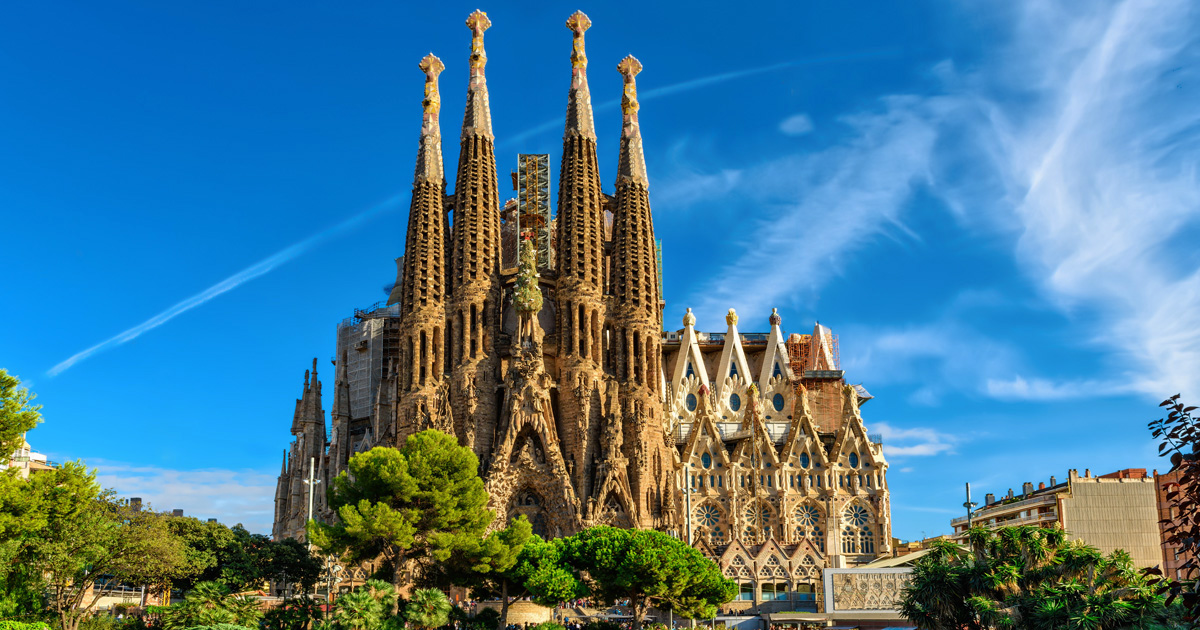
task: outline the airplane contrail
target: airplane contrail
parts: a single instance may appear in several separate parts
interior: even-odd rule
[[[46,375],[53,377],[95,354],[114,348],[166,323],[172,319],[215,298],[292,260],[322,242],[351,230],[377,215],[398,205],[406,195],[398,194],[332,227],[304,239],[232,275],[218,283],[176,304],[143,322],[72,356],[49,369]]]
[[[881,49],[846,54],[828,55],[790,61],[749,69],[717,74],[685,81],[640,92],[639,100],[644,101],[694,90],[724,82],[793,67],[845,61],[852,61],[890,56],[895,55],[897,51],[893,49]],[[505,145],[519,142],[557,128],[561,128],[564,123],[564,117],[558,117],[509,137],[500,144]],[[602,111],[615,108],[621,104],[620,98],[592,106],[594,111]]]

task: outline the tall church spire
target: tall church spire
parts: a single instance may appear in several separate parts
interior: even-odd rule
[[[417,66],[426,74],[423,105],[423,121],[409,213],[400,304],[401,358],[399,381],[400,397],[396,411],[397,424],[391,436],[381,436],[386,441],[389,437],[399,442],[412,433],[429,428],[451,429],[451,421],[439,399],[444,374],[446,293],[445,287],[444,178],[440,142],[438,76],[445,67],[436,56],[429,54]]]
[[[656,246],[647,189],[648,183],[637,114],[638,106],[635,77],[643,66],[630,55],[617,65],[624,79],[623,116],[613,234],[612,275],[612,321],[615,350],[613,368],[624,399],[620,407],[623,414],[624,440],[630,461],[629,478],[640,526],[665,527],[675,520],[669,497],[675,478],[671,466],[673,448],[662,429],[661,382],[661,315],[659,300]]]
[[[454,429],[461,442],[472,448],[484,460],[495,430],[497,407],[495,397],[498,362],[494,344],[499,331],[500,295],[499,272],[500,212],[493,136],[485,75],[486,57],[482,35],[492,25],[484,12],[475,10],[466,22],[472,33],[469,86],[463,123],[457,172],[450,254],[450,300],[447,313],[451,369],[450,396],[456,422]]]
[[[584,13],[576,12],[565,22],[573,37],[571,61],[572,68],[561,162],[557,220],[557,320],[560,379],[570,385],[561,391],[560,404],[564,416],[578,420],[563,424],[563,443],[576,492],[581,496],[591,495],[589,464],[597,455],[599,433],[593,430],[601,421],[598,387],[603,375],[603,327],[607,316],[604,301],[604,204],[597,160],[596,138],[588,80],[584,34],[592,23]]]

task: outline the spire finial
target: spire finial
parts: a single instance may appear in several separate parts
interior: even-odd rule
[[[415,180],[441,184],[444,179],[444,174],[440,142],[440,124],[439,120],[440,104],[440,92],[438,86],[438,78],[445,66],[438,57],[430,53],[419,62],[418,67],[426,75],[424,88],[423,119],[419,152],[415,172]]]
[[[577,11],[567,20],[566,25],[573,35],[572,65],[575,70],[586,71],[587,61],[584,42],[584,33],[589,29],[592,24],[588,16],[581,11]]]
[[[309,388],[310,384],[310,371],[306,369],[304,377],[304,390],[306,393]]]
[[[484,70],[487,60],[486,52],[484,48],[483,33],[492,25],[485,12],[477,10],[466,19],[466,24],[472,32],[472,39],[470,61],[470,76],[466,109],[464,117],[463,136],[476,135],[489,139],[493,139],[485,75]]]
[[[738,322],[738,316],[735,309],[730,308],[726,317],[727,324],[730,326],[736,326]]]
[[[777,308],[773,308],[772,313],[769,317],[769,323],[773,326],[779,326],[781,323],[781,316],[777,313]]]
[[[432,115],[435,122],[440,109],[440,95],[438,87],[438,77],[444,69],[444,65],[438,57],[430,53],[419,62],[418,68],[426,74],[425,89],[425,97],[423,101],[423,110],[426,116],[427,123]]]
[[[696,322],[696,318],[692,311],[691,307],[687,308],[687,309],[683,319],[683,323],[685,327],[690,327],[694,326]]]
[[[617,68],[624,78],[624,90],[622,100],[622,111],[627,122],[631,120],[636,123],[639,106],[635,78],[643,68],[642,64],[630,54],[618,64]]]
[[[623,124],[619,162],[618,183],[624,180],[639,184],[644,187],[649,186],[638,119],[638,103],[635,77],[643,69],[641,64],[632,54],[621,61],[616,68],[624,77],[624,88],[622,100]]]
[[[584,33],[592,25],[590,20],[582,11],[577,11],[567,20],[566,25],[573,35],[572,66],[572,78],[567,113],[564,139],[577,135],[595,141],[595,132],[591,101],[586,72],[587,62],[584,40]]]
[[[468,17],[466,24],[471,30],[473,34],[472,41],[472,53],[470,59],[472,81],[477,77],[482,77],[487,60],[483,39],[484,32],[492,25],[485,12],[477,10]]]

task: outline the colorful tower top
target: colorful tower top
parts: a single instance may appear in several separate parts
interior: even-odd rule
[[[621,61],[617,67],[624,80],[624,89],[622,98],[623,128],[621,139],[618,178],[618,185],[626,181],[640,184],[644,187],[648,187],[648,180],[638,118],[639,107],[635,77],[642,69],[641,63],[631,55]]]
[[[421,60],[418,67],[426,74],[423,105],[423,120],[419,152],[416,161],[415,183],[426,182],[441,184],[444,179],[444,172],[441,145],[439,115],[441,102],[438,86],[438,76],[445,69],[440,59],[431,53]]]
[[[477,10],[468,17],[466,24],[472,32],[472,38],[470,62],[470,82],[463,129],[463,136],[476,135],[493,138],[488,97],[484,72],[487,60],[483,37],[484,32],[492,25],[485,12]]]
[[[587,62],[584,35],[591,25],[590,19],[581,11],[577,11],[567,20],[566,25],[573,35],[572,66],[572,76],[564,138],[575,134],[595,141],[596,138],[590,93],[586,74]]]

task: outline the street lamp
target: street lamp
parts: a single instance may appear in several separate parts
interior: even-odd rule
[[[971,500],[971,492],[970,483],[966,482],[966,500],[963,504],[963,506],[967,511],[967,530],[969,531],[972,526],[972,511],[977,505],[977,503]]]
[[[310,463],[308,479],[303,481],[308,487],[308,507],[306,523],[313,520],[314,499],[316,486],[322,481],[314,478],[315,470],[315,457],[310,457]],[[311,556],[312,550],[312,545],[307,530],[305,532],[305,539],[308,550]],[[314,597],[316,593],[316,587],[314,584]],[[289,582],[289,592],[292,586]]]

